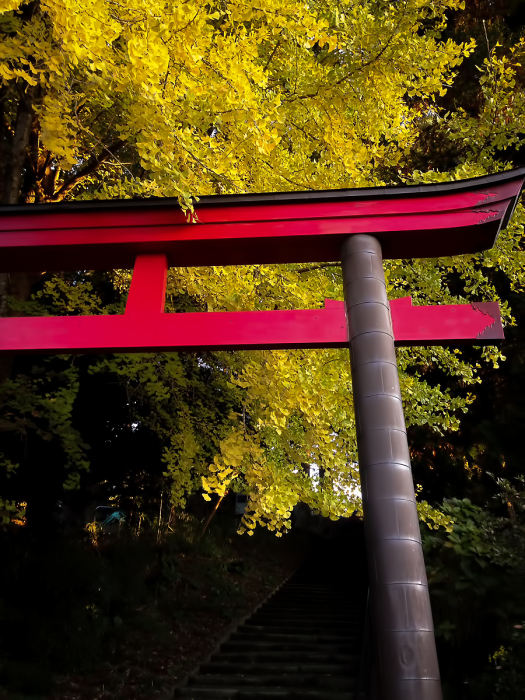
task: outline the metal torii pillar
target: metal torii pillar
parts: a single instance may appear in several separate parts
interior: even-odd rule
[[[423,555],[398,374],[389,302],[387,298],[380,242],[371,235],[355,235],[348,238],[343,245],[341,253],[345,299],[347,312],[355,415],[368,559],[372,614],[376,633],[375,646],[377,653],[382,698],[393,700],[442,700],[441,688],[430,601]]]

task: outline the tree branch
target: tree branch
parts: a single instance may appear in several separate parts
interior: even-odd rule
[[[315,92],[301,95],[297,95],[294,93],[291,98],[285,101],[292,102],[298,99],[302,100],[314,98],[319,95],[320,90],[332,88],[338,86],[350,78],[357,73],[368,67],[380,59],[383,54],[391,45],[396,35],[400,25],[406,14],[406,3],[404,10],[401,14],[398,21],[391,34],[383,46],[376,55],[370,58],[369,60],[362,63],[356,68],[348,72],[332,84],[327,84],[319,86]]]
[[[60,201],[79,183],[94,172],[104,163],[114,156],[122,147],[125,143],[125,140],[119,139],[109,146],[104,148],[102,152],[97,156],[91,159],[70,178],[64,182],[57,192],[47,199],[53,202]]]
[[[279,39],[270,54],[266,64],[263,70],[266,72],[268,69],[269,65],[273,58],[276,52],[280,45],[281,41],[280,39]]]
[[[299,274],[305,273],[317,270],[333,267],[340,267],[340,263],[334,263],[336,262],[332,263],[327,263],[311,266],[310,267],[297,270],[295,271]]]

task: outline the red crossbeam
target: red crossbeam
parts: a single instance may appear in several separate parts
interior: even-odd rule
[[[436,257],[476,252],[492,247],[501,227],[505,225],[519,196],[525,175],[525,168],[493,176],[437,185],[257,195],[203,197],[195,206],[197,222],[189,222],[175,199],[79,202],[0,208],[0,272],[130,268],[138,254],[166,253],[171,266],[198,266],[272,263],[325,262],[339,259],[341,243],[351,234],[371,234],[381,242],[383,258]]]
[[[172,351],[181,350],[221,350],[348,347],[348,332],[343,302],[328,300],[324,309],[306,310],[183,313],[163,314],[165,295],[167,260],[165,255],[145,255],[137,257],[125,315],[11,318],[0,318],[0,352],[34,352],[57,353]],[[413,345],[483,344],[504,338],[498,304],[493,302],[459,305],[429,306],[412,306],[408,297],[390,302],[395,341],[398,346]]]

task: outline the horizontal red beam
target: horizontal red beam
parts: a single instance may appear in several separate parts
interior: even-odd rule
[[[470,181],[416,187],[387,188],[265,195],[241,195],[237,197],[209,197],[196,204],[197,223],[189,223],[174,200],[70,203],[72,204],[0,208],[0,271],[25,271],[132,268],[137,254],[167,254],[169,266],[194,266],[272,263],[317,262],[339,260],[341,243],[348,235],[362,233],[374,235],[380,240],[384,258],[435,257],[477,252],[491,247],[502,225],[506,224],[523,185],[525,171],[521,170]]]
[[[194,350],[220,350],[347,347],[348,335],[343,302],[327,301],[326,308],[318,310],[300,310],[192,313],[175,314],[127,312],[123,315],[114,315],[67,317],[0,318],[0,352],[32,353],[143,352]],[[408,299],[391,301],[392,320],[396,345],[428,345],[485,344],[504,338],[498,304],[490,302],[478,304],[413,307]]]
[[[394,335],[396,345],[407,346],[413,345],[484,344],[504,339],[499,306],[498,302],[484,302],[456,305],[416,306],[398,306],[395,302],[391,302],[391,312]]]
[[[0,351],[23,352],[130,352],[192,350],[226,350],[299,347],[335,347],[344,346],[347,333],[344,312],[333,309],[317,311],[275,311],[162,314],[144,317],[139,324],[135,314],[132,319],[127,314],[116,316],[53,317],[0,319]]]
[[[20,270],[24,271],[131,268],[137,255],[151,253],[166,253],[171,267],[318,262],[339,260],[341,243],[351,234],[364,233],[373,235],[381,241],[384,258],[419,258],[457,255],[469,252],[477,252],[492,247],[510,200],[475,209],[441,213],[350,218],[302,219],[299,209],[295,220],[212,224],[185,224],[159,227],[149,226],[126,228],[66,229],[47,231],[4,232],[0,234],[0,271]]]
[[[195,203],[195,221],[206,224],[235,223],[297,219],[298,207],[302,219],[331,218],[355,218],[380,215],[391,215],[440,212],[476,208],[510,199],[516,194],[516,183],[512,181],[462,192],[443,192],[436,196],[435,192],[427,194],[418,192],[418,196],[402,195],[381,200],[355,197],[351,199],[331,201],[303,200],[299,202],[280,201],[277,197],[261,203],[254,202],[246,195],[246,204],[240,196],[236,205],[221,203],[222,197],[208,197]],[[112,208],[97,209],[85,201],[81,211],[80,202],[66,208],[64,204],[26,207],[24,213],[9,213],[9,208],[0,209],[0,231],[83,229],[186,225],[189,219],[181,210],[177,201],[167,199],[171,206],[159,200],[149,206],[141,207],[141,201],[127,200],[108,202],[92,202],[91,204],[114,204]],[[347,193],[360,193],[358,190],[330,191],[343,197]],[[133,208],[124,208],[131,204]]]
[[[474,208],[512,198],[516,192],[516,183],[512,180],[463,192],[443,192],[436,196],[435,192],[426,193],[418,192],[418,197],[406,195],[380,200],[364,196],[345,200],[321,201],[304,199],[300,202],[282,202],[276,197],[261,203],[251,200],[250,195],[244,196],[247,203],[243,203],[243,196],[237,198],[237,204],[222,204],[222,197],[207,197],[195,203],[196,219],[201,223],[238,223],[271,220],[294,220],[297,216],[297,207],[301,207],[301,218],[339,218],[397,214],[438,212]],[[91,202],[91,204],[113,204],[111,208],[98,209],[90,206],[88,202],[71,203],[67,209],[64,204],[26,207],[24,213],[9,213],[9,208],[0,209],[0,231],[42,230],[79,228],[130,227],[178,225],[188,223],[187,217],[181,210],[176,200],[167,200],[172,206],[164,204],[164,200],[150,200],[150,206],[141,207],[141,200],[116,200],[109,202]],[[346,194],[361,192],[357,190],[329,191],[342,197]]]

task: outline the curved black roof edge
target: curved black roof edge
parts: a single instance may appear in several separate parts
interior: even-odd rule
[[[461,180],[417,185],[404,185],[322,190],[292,191],[269,193],[252,193],[229,195],[208,195],[200,197],[195,202],[195,207],[243,205],[272,203],[279,204],[289,204],[310,201],[343,201],[353,199],[379,199],[394,198],[403,195],[410,197],[437,195],[444,193],[464,192],[507,182],[525,177],[525,166],[499,173]],[[20,213],[24,214],[55,211],[77,211],[99,209],[119,209],[174,206],[179,207],[178,199],[174,197],[153,197],[149,198],[98,200],[81,200],[42,204],[0,205],[0,213]],[[517,196],[505,219],[505,227],[517,204]]]

